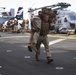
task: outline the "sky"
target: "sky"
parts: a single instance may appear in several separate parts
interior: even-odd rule
[[[37,8],[50,5],[60,3],[58,2],[63,2],[70,3],[72,5],[67,9],[69,9],[76,12],[76,5],[75,0],[0,0],[0,7],[6,7],[6,10],[10,10],[8,9],[13,8],[15,9],[15,14],[17,11],[18,7],[23,7],[24,13],[26,15],[26,19],[28,17],[27,14],[28,8]]]

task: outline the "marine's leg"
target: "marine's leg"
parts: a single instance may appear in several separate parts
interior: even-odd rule
[[[33,40],[31,46],[32,50],[37,51],[37,50],[36,46],[39,35],[38,31],[37,33],[36,31],[33,36]]]
[[[31,31],[30,40],[29,39],[28,49],[31,53],[32,52],[32,48],[31,47],[33,39],[34,32]]]
[[[41,37],[39,36],[36,46],[37,50],[35,56],[35,60],[38,61],[40,60],[39,55],[40,57],[40,49],[41,41]]]
[[[53,61],[52,57],[51,56],[51,52],[49,46],[48,38],[49,37],[45,36],[43,38],[43,45],[44,43],[46,53],[47,63],[48,64]]]

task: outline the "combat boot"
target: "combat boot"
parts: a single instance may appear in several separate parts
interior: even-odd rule
[[[28,49],[31,53],[32,51],[31,44],[29,42]]]
[[[54,61],[52,58],[48,57],[47,57],[47,64],[51,64],[49,63]]]
[[[28,49],[31,53],[32,51],[32,50],[30,46],[28,46]]]

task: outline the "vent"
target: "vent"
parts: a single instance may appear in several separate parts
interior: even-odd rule
[[[75,24],[74,23],[70,23],[70,26],[73,30],[75,28]]]

